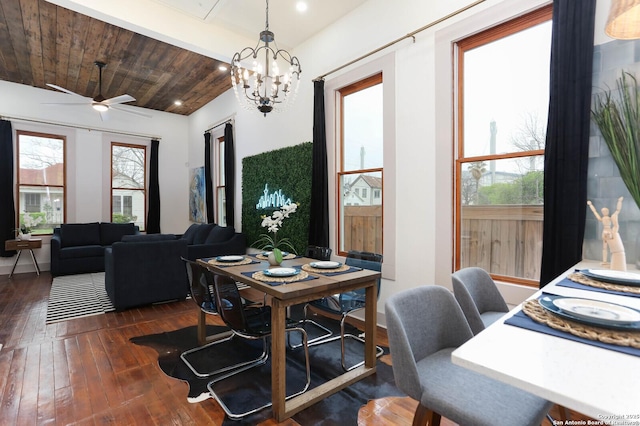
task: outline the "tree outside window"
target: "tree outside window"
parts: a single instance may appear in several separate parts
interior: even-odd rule
[[[111,186],[112,198],[112,222],[119,223],[135,223],[141,230],[145,230],[146,210],[146,147],[142,146],[112,143],[112,182]]]

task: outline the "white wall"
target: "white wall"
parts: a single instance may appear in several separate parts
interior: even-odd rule
[[[98,114],[88,107],[80,106],[51,106],[42,104],[47,102],[60,103],[71,102],[70,95],[8,82],[0,81],[0,117],[11,119],[13,130],[24,130],[64,135],[67,139],[67,222],[109,221],[110,217],[110,195],[109,191],[110,167],[110,141],[140,144],[148,144],[151,136],[160,138],[159,156],[161,213],[161,231],[169,233],[182,233],[188,226],[188,150],[189,118],[180,115],[148,110],[143,110],[153,117],[149,119],[126,113],[112,112],[108,121],[102,122]],[[42,249],[36,250],[37,260],[43,270],[48,270],[50,261],[50,237],[44,237]],[[34,271],[30,258],[26,252],[21,258],[16,268],[16,273]],[[0,274],[8,274],[16,257],[0,258]],[[146,135],[142,138],[126,136],[118,133],[129,133]],[[33,121],[61,123],[69,126],[37,123]]]

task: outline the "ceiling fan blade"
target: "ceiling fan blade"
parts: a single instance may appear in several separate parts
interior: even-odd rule
[[[109,115],[108,110],[104,111],[99,111],[100,116],[101,120],[102,121],[104,122],[109,120]]]
[[[62,87],[52,84],[47,83],[47,86],[69,94],[84,98],[86,98],[86,97],[71,91]]]
[[[111,106],[112,105],[118,104],[135,101],[136,99],[131,96],[127,94],[125,94],[105,100],[101,102],[103,103]]]
[[[110,105],[110,108],[115,110],[132,114],[147,118],[152,118],[152,116],[148,114],[143,113],[120,107],[115,107],[117,106]]]
[[[64,106],[69,106],[86,105],[90,105],[90,102],[83,102],[81,103],[41,103],[41,105]]]

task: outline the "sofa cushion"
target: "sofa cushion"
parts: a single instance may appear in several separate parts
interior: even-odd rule
[[[204,244],[207,238],[212,230],[218,226],[215,224],[201,224],[198,229],[194,237],[192,244]]]
[[[116,242],[121,241],[122,237],[126,235],[132,235],[136,233],[136,228],[134,223],[110,223],[106,222],[104,223],[100,223],[100,232],[101,244],[104,246],[108,246]]]
[[[91,257],[104,257],[104,247],[100,245],[86,245],[84,246],[79,246],[67,247],[61,250],[60,251],[60,259],[75,259]]]
[[[92,245],[101,245],[100,234],[100,229],[98,221],[93,223],[69,224],[61,224],[61,247],[68,247]]]
[[[197,232],[199,228],[200,224],[193,223],[190,227],[189,227],[181,237],[180,239],[188,241],[187,242],[188,245],[193,244],[194,237]]]
[[[204,243],[207,244],[219,243],[227,241],[233,237],[235,233],[234,227],[227,227],[215,226],[210,232]]]
[[[122,242],[145,242],[158,241],[175,240],[176,236],[172,234],[140,234],[138,235],[126,235],[122,237]]]

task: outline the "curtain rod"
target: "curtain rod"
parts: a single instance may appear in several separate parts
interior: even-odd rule
[[[234,113],[216,124],[211,126],[211,127],[204,131],[204,133],[210,132],[212,130],[228,123],[232,123],[232,125],[234,121],[235,113]]]
[[[124,132],[100,128],[85,127],[71,124],[51,121],[39,120],[21,117],[15,117],[3,115],[0,115],[0,119],[5,119],[10,121],[29,122],[41,124],[53,125],[58,126],[71,128],[92,131],[97,131],[101,132],[121,135],[146,139],[150,139],[161,140],[161,137],[157,136]]]
[[[314,79],[313,81],[322,80],[328,75],[332,74],[379,52],[404,40],[411,37],[415,43],[415,35],[438,24],[443,22],[484,2],[486,0],[478,0],[451,13],[405,35],[359,57],[336,68]]]

